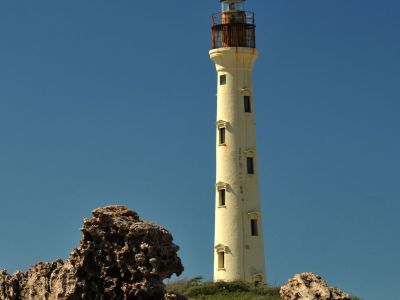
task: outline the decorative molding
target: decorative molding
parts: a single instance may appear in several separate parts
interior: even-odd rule
[[[222,120],[218,120],[216,123],[216,125],[218,129],[221,128],[227,128],[229,124],[229,122]]]
[[[247,212],[248,217],[251,219],[259,219],[261,214],[260,213],[260,212],[255,210],[251,210]]]
[[[218,190],[222,190],[223,189],[228,190],[229,188],[229,184],[220,181],[220,183],[219,181],[216,185],[216,189]]]
[[[225,253],[229,253],[229,248],[227,246],[220,244],[219,244],[215,246],[215,249],[217,253],[223,252]]]
[[[246,150],[245,149],[244,153],[246,157],[255,157],[256,155],[256,150],[252,148],[250,148]]]
[[[256,282],[263,282],[264,278],[263,274],[261,273],[257,273],[255,274],[254,274],[251,276],[253,281]]]
[[[242,93],[246,93],[247,94],[248,92],[249,96],[252,92],[252,89],[247,87],[240,89],[241,94]]]

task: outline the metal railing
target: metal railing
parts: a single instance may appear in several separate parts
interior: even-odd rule
[[[255,16],[254,12],[246,11],[229,11],[227,12],[217,13],[212,15],[212,26],[230,23],[230,24],[235,23],[247,24],[251,25],[255,25]]]
[[[224,12],[212,15],[212,48],[235,47],[241,47],[254,48],[256,47],[255,38],[255,20],[253,12],[235,11],[233,12]]]

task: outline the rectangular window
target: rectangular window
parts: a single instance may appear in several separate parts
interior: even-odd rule
[[[219,269],[223,269],[225,267],[224,264],[224,252],[218,252],[218,267]]]
[[[247,173],[250,174],[254,174],[254,159],[251,157],[247,157]]]
[[[258,226],[257,222],[258,223],[256,219],[251,219],[251,235],[254,236],[258,236]]]
[[[220,75],[220,85],[225,85],[226,83],[226,75]]]
[[[225,137],[226,129],[224,128],[219,128],[219,144],[225,144]]]
[[[226,190],[224,189],[220,189],[219,192],[219,206],[225,206],[225,202]]]
[[[244,96],[244,110],[245,112],[249,112],[250,114],[251,110],[251,107],[250,96]]]

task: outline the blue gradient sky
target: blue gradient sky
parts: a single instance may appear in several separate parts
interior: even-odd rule
[[[219,10],[218,1],[126,1],[56,1],[0,1],[0,265],[11,272],[18,268],[26,270],[32,263],[63,258],[79,243],[82,218],[89,217],[91,209],[106,204],[124,204],[140,213],[143,219],[152,220],[168,228],[181,248],[180,254],[186,269],[184,277],[202,275],[208,279],[212,276],[214,206],[216,77],[214,67],[208,56],[210,45],[210,14]],[[247,9],[257,12],[257,43],[261,56],[255,67],[254,75],[260,178],[269,282],[275,285],[282,284],[295,273],[309,270],[320,274],[332,284],[370,300],[397,300],[400,262],[400,141],[399,137],[400,121],[400,5],[398,1],[322,0],[283,1],[248,0]]]

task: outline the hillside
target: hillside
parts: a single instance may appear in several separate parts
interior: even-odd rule
[[[191,300],[281,300],[279,293],[280,288],[278,287],[263,286],[255,288],[244,282],[233,282],[229,283],[225,282],[202,282],[202,277],[197,277],[187,280],[178,280],[167,284],[167,291],[182,294],[186,296]],[[361,300],[359,297],[351,297],[351,300]]]

